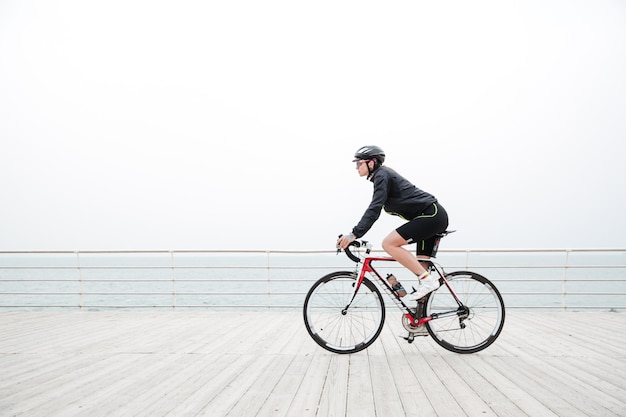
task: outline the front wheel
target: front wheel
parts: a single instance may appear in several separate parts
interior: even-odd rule
[[[380,292],[372,282],[365,278],[350,306],[346,309],[354,292],[354,288],[357,282],[356,275],[350,272],[334,272],[319,279],[310,289],[305,299],[303,311],[305,325],[308,332],[315,342],[325,349],[337,353],[353,353],[363,350],[373,343],[380,334],[384,325],[385,313],[384,303]]]
[[[428,330],[434,341],[447,350],[459,353],[473,353],[483,350],[494,342],[502,330],[504,324],[505,314],[504,302],[497,288],[486,278],[476,273],[464,271],[458,271],[445,275],[449,286],[443,285],[437,290],[429,294],[425,302],[425,310],[426,316],[441,316],[428,322]],[[460,307],[451,292],[450,288],[462,303]],[[447,315],[452,311],[457,311],[457,314]]]

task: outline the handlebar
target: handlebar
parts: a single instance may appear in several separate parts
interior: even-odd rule
[[[345,253],[347,257],[351,260],[356,263],[360,263],[361,259],[350,250],[350,247],[353,246],[357,248],[358,249],[362,247],[360,246],[365,246],[366,248],[366,254],[370,254],[371,248],[366,240],[361,242],[355,240],[355,241],[351,242],[344,250]],[[337,248],[337,253],[341,252],[341,248]]]

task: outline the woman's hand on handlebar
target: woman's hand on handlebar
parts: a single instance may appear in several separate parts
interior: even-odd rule
[[[351,243],[356,240],[356,237],[351,233],[350,233],[346,235],[341,235],[337,241],[336,246],[338,249],[340,248],[345,250],[347,246]]]

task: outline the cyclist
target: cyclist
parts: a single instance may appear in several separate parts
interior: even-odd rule
[[[428,258],[432,254],[436,240],[436,235],[446,230],[448,223],[447,213],[434,196],[418,188],[391,168],[384,166],[385,154],[379,146],[363,146],[355,152],[354,161],[359,175],[373,182],[374,187],[372,200],[361,219],[349,234],[341,236],[337,242],[337,247],[344,249],[353,241],[365,235],[379,217],[382,208],[390,214],[402,217],[408,222],[392,231],[382,242],[383,249],[392,257],[405,267],[417,275],[419,284],[418,290],[408,296],[410,300],[418,300],[439,287],[439,280],[429,274],[415,256],[402,246],[417,242],[417,257]]]

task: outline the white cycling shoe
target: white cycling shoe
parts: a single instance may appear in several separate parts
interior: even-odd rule
[[[431,292],[434,291],[440,287],[439,279],[429,274],[423,278],[419,280],[419,287],[415,292],[408,294],[408,300],[416,301],[422,298]]]

